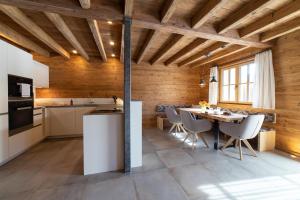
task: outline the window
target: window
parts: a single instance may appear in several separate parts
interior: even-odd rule
[[[232,67],[224,68],[221,69],[220,94],[220,102],[241,103],[251,103],[252,101],[252,97],[254,78],[255,68],[254,63],[247,63],[249,64],[245,64]]]

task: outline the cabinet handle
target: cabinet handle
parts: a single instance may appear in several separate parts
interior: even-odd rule
[[[26,106],[28,107],[23,107],[17,108],[18,111],[25,110],[33,109],[32,108],[32,106]]]

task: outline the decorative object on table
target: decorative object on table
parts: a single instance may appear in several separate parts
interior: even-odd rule
[[[206,109],[210,107],[210,104],[205,101],[201,100],[203,101],[199,101],[199,105],[202,111],[205,112]]]
[[[232,115],[231,114],[231,112],[227,111],[223,112],[223,115],[228,116]]]

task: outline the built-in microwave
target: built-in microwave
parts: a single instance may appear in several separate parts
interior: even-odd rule
[[[32,98],[33,96],[33,89],[32,84],[33,86],[33,80],[29,78],[22,77],[13,75],[8,75],[8,95],[9,99],[24,98]]]

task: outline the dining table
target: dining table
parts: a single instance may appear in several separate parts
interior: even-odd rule
[[[220,148],[219,145],[219,140],[220,134],[219,123],[221,122],[236,123],[240,123],[243,119],[247,118],[247,115],[235,113],[224,114],[224,112],[216,110],[209,109],[195,108],[180,108],[180,110],[187,111],[202,118],[204,118],[210,121],[212,121],[212,129],[214,136],[214,149],[217,150]]]

